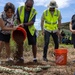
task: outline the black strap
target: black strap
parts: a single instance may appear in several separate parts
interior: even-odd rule
[[[6,27],[7,23],[11,24],[10,23],[8,20],[7,22],[7,19],[3,17],[3,13],[2,15],[2,19],[6,22],[5,25]]]
[[[6,22],[5,25],[6,27],[7,23],[10,24],[11,24],[8,20],[7,22],[7,18],[4,18],[3,15],[2,13],[2,19]],[[14,18],[16,15],[15,13],[13,16],[13,21],[16,19]]]

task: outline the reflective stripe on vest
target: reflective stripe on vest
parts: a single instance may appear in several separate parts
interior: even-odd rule
[[[57,24],[57,22],[53,22],[53,23],[45,21],[45,23],[50,24]]]
[[[59,11],[55,9],[55,11],[53,15],[52,16],[49,10],[49,9],[45,11],[44,12],[44,29],[49,30],[47,31],[51,30],[49,31],[57,30],[58,28],[57,23],[60,13]]]
[[[24,23],[24,19],[25,15],[24,16],[25,12],[25,8],[26,7],[22,6],[18,8],[19,13],[20,17],[21,24],[22,23]],[[35,9],[33,8],[32,7],[30,14],[28,22],[32,20],[32,19],[37,13]],[[32,36],[34,35],[35,29],[34,25],[30,25],[32,26],[28,26],[28,28]]]

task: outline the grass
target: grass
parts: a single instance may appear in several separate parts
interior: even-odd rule
[[[61,44],[58,46],[63,47],[67,47],[65,48],[73,47],[73,45],[71,44],[65,45],[67,44]]]
[[[37,46],[38,50],[42,50],[44,45],[44,38],[41,32],[40,32],[38,37],[37,38]],[[28,41],[27,38],[24,42],[24,46],[23,44],[24,48],[24,51],[30,51],[31,50],[31,46],[28,45]],[[15,41],[11,38],[10,43],[11,50],[14,51],[16,50],[16,45]],[[59,44],[59,48],[66,48],[73,47],[73,45],[69,44],[68,45],[64,44]],[[50,37],[50,40],[49,47],[54,47],[54,43],[52,37]]]

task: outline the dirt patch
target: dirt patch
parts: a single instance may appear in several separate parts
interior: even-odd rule
[[[68,52],[67,57],[67,64],[65,65],[59,66],[61,65],[56,65],[55,60],[55,56],[53,54],[53,49],[51,48],[49,48],[48,53],[48,60],[50,61],[47,62],[43,61],[42,56],[43,51],[38,49],[37,55],[38,61],[39,62],[35,63],[33,62],[33,58],[32,51],[26,52],[24,52],[24,64],[17,64],[13,66],[19,66],[31,68],[37,68],[38,66],[42,66],[47,67],[45,66],[49,65],[51,66],[45,69],[42,69],[42,70],[38,72],[34,71],[28,71],[24,70],[27,72],[32,74],[33,75],[74,75],[75,73],[75,62],[73,62],[75,59],[75,53],[73,49],[74,48],[67,48]],[[0,75],[20,75],[18,74],[11,74],[3,72],[1,72]],[[10,67],[8,66],[10,65],[6,66],[4,67],[9,67],[10,68],[12,67],[10,66]],[[3,60],[5,59],[1,57],[2,61]],[[19,68],[19,69],[23,70],[20,68]]]

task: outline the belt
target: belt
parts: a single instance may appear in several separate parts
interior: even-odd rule
[[[51,33],[56,33],[58,31],[48,31]]]
[[[55,33],[59,30],[55,30],[51,31],[52,30],[48,30],[44,29],[47,31],[51,33]]]
[[[45,23],[50,24],[57,24],[57,22],[49,22],[45,21]]]

